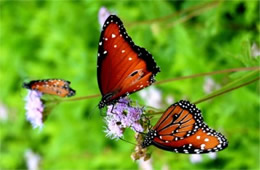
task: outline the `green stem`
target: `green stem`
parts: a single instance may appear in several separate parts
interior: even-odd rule
[[[72,99],[66,99],[60,101],[62,102],[67,102],[74,101],[83,100],[87,99],[94,98],[101,96],[100,94],[96,94],[92,95],[86,96],[71,98]]]
[[[197,104],[199,104],[200,103],[211,99],[224,94],[231,91],[238,89],[242,87],[250,84],[258,80],[260,80],[260,77],[258,77],[252,80],[237,86],[224,90],[221,89],[220,93],[218,90],[218,92],[214,92],[214,94],[212,94],[201,99],[194,102],[192,103]]]
[[[189,12],[193,13],[197,11],[204,11],[203,10],[204,8],[209,9],[207,8],[212,8],[216,7],[219,3],[220,1],[217,0],[215,1],[205,3],[190,7],[191,8],[184,9],[180,11],[177,11],[165,16],[159,18],[148,20],[136,22],[134,22],[126,24],[127,27],[132,27],[137,25],[141,25],[150,24],[148,25],[155,23],[164,21],[172,18],[176,16],[182,16]],[[202,12],[200,12],[201,15]],[[187,20],[186,18],[185,21]]]
[[[203,98],[212,98],[209,96],[219,96],[217,95],[223,92],[221,91],[225,91],[231,89],[232,87],[240,82],[244,82],[244,81],[249,79],[249,78],[259,74],[259,71],[253,71],[255,72],[251,72],[246,75],[231,82],[227,84],[220,89],[213,92],[207,96]]]
[[[159,81],[154,83],[154,85],[162,84],[175,81],[187,79],[195,78],[203,76],[207,76],[212,75],[224,73],[234,72],[241,71],[258,70],[260,70],[260,67],[245,67],[241,68],[235,68],[223,70],[213,71],[214,72],[200,73],[188,76],[184,76],[176,78],[172,78],[165,80]]]

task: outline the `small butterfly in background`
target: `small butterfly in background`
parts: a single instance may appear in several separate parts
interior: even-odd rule
[[[220,133],[208,127],[208,126],[204,121],[200,110],[196,108],[196,106],[188,101],[182,100],[170,106],[163,114],[157,123],[146,135],[142,144],[142,147],[145,148],[151,145],[153,145],[161,149],[178,153],[194,154],[198,154],[214,152],[220,151],[224,149],[228,146],[228,142],[226,138]]]
[[[65,80],[59,79],[45,79],[43,80],[35,80],[28,82],[30,83],[25,83],[24,82],[23,87],[31,90],[36,90],[43,93],[47,94],[56,95],[62,97],[69,97],[74,96],[76,92],[71,88],[70,87],[70,82]]]
[[[160,72],[160,68],[156,64],[151,54],[145,49],[134,44],[131,38],[127,33],[125,29],[121,20],[115,15],[110,15],[104,23],[100,38],[99,44],[97,66],[97,70],[98,84],[102,95],[102,99],[99,103],[99,108],[102,108],[108,105],[116,103],[119,99],[142,89],[151,85],[155,81],[154,78],[157,73]]]

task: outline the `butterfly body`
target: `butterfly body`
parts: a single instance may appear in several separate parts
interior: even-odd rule
[[[134,44],[130,36],[127,34],[122,22],[117,16],[111,14],[105,22],[102,30],[100,39],[99,43],[98,56],[97,69],[99,89],[101,90],[102,98],[99,104],[99,108],[102,108],[107,105],[115,103],[120,98],[140,90],[146,87],[151,85],[155,81],[154,77],[160,70],[156,64],[151,54],[145,49]]]
[[[170,106],[162,116],[155,126],[149,131],[144,140],[142,144],[143,148],[153,145],[161,149],[178,153],[182,153],[197,154],[205,153],[214,152],[222,150],[228,146],[228,142],[226,138],[220,133],[208,127],[208,126],[203,120],[200,110],[196,108],[197,107],[187,101],[183,101],[183,100]]]
[[[70,82],[65,80],[59,79],[45,79],[41,80],[35,80],[31,81],[28,83],[24,83],[23,86],[28,89],[32,90],[36,90],[46,94],[57,95],[61,97],[69,97],[75,95],[75,90],[69,87],[70,83]]]

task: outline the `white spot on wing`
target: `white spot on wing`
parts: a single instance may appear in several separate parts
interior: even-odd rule
[[[205,144],[201,144],[201,149],[204,149],[205,148]]]
[[[114,34],[112,34],[112,38],[115,38],[117,36]]]
[[[200,136],[198,136],[195,138],[199,140],[200,138]]]
[[[106,54],[107,52],[108,51],[104,51],[103,54]]]
[[[117,45],[114,45],[114,48],[117,48]]]
[[[128,58],[130,62],[132,59],[131,57]]]
[[[125,53],[125,50],[122,50],[122,53]]]
[[[207,138],[206,137],[204,141],[207,142],[210,140]]]

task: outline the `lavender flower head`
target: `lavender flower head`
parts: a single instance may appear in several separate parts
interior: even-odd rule
[[[202,155],[198,154],[191,154],[190,157],[190,162],[194,164],[199,163],[203,161],[203,159]],[[206,155],[211,159],[213,160],[217,158],[217,153],[216,152],[213,152],[209,153],[204,155]]]
[[[104,23],[106,20],[111,14],[108,10],[107,8],[103,7],[101,7],[98,14],[99,23],[102,29]]]
[[[201,155],[199,154],[191,154],[190,157],[190,162],[193,164],[199,163],[203,161],[203,159]]]
[[[41,159],[43,159],[36,153],[35,153],[30,149],[28,149],[27,151],[26,149],[25,156],[27,167],[28,170],[39,170],[40,168],[39,169]]]
[[[25,108],[27,112],[26,113],[26,117],[28,121],[32,124],[33,128],[37,128],[38,127],[41,129],[43,126],[43,115],[44,107],[43,103],[41,99],[42,95],[42,93],[34,90],[29,90],[28,94],[25,99],[26,103]]]
[[[142,109],[137,107],[133,107],[129,105],[130,101],[125,98],[123,98],[119,100],[119,101],[116,105],[112,105],[108,106],[107,116],[105,117],[105,121],[107,125],[105,132],[108,134],[106,136],[110,137],[112,139],[117,139],[123,136],[124,129],[127,128],[131,128],[133,131],[138,132],[143,132],[143,129],[139,122],[141,115],[143,111]]]

